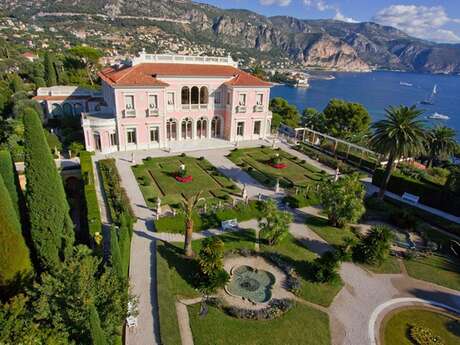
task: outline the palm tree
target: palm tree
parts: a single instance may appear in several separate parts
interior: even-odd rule
[[[370,140],[371,146],[377,151],[388,157],[383,180],[379,192],[379,198],[382,200],[393,170],[395,161],[403,157],[408,157],[425,152],[426,135],[425,128],[425,122],[419,118],[422,112],[415,105],[410,107],[404,106],[395,107],[391,106],[385,110],[386,114],[386,118],[377,122],[372,125],[374,132]]]
[[[444,126],[440,125],[433,128],[428,132],[427,145],[427,150],[429,157],[428,163],[428,167],[431,167],[433,161],[447,157],[455,152],[457,146],[456,137],[456,133],[454,129]]]
[[[194,253],[192,249],[192,239],[194,223],[193,218],[194,211],[198,203],[205,198],[200,198],[201,194],[201,191],[194,196],[187,199],[181,203],[181,208],[184,213],[185,217],[185,233],[184,250],[186,257],[193,257]]]

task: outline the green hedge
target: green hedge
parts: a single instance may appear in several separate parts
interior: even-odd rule
[[[431,183],[420,181],[401,175],[396,172],[394,172],[388,184],[387,190],[401,196],[406,192],[420,197],[420,203],[446,212],[460,217],[460,195],[451,192],[437,185]],[[377,186],[381,185],[383,179],[384,173],[383,169],[377,169],[374,173],[372,183]]]
[[[80,153],[80,157],[81,172],[84,182],[84,189],[86,212],[86,217],[88,232],[91,238],[93,238],[97,232],[101,232],[102,223],[101,222],[101,216],[97,198],[96,189],[94,181],[94,173],[92,161],[90,152],[84,151]]]
[[[298,150],[311,158],[316,160],[330,168],[335,169],[339,166],[341,173],[348,174],[352,173],[357,172],[357,169],[344,161],[339,160],[311,146],[306,145],[302,144],[295,147]]]

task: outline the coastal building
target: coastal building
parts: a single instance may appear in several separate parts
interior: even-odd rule
[[[45,116],[47,119],[59,117],[66,115],[71,116],[80,116],[83,112],[100,111],[104,110],[106,105],[101,92],[75,86],[53,86],[51,87],[42,87],[37,89],[37,95],[33,99],[40,103],[44,111]]]
[[[263,139],[270,135],[272,114],[268,109],[271,83],[263,81],[239,69],[237,63],[230,57],[216,57],[173,55],[153,55],[142,52],[128,64],[122,64],[104,69],[99,73],[102,83],[102,94],[107,107],[98,111],[91,111],[82,113],[82,122],[87,150],[105,153],[156,148],[173,149],[177,147],[198,146],[209,147],[222,142],[232,143],[240,141]]]

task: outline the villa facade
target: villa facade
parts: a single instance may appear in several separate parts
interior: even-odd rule
[[[202,141],[204,146],[213,140],[233,142],[262,139],[270,135],[272,113],[268,109],[271,84],[238,69],[237,63],[230,57],[203,57],[172,55],[153,55],[142,52],[128,65],[122,65],[106,68],[99,73],[102,83],[102,95],[106,106],[96,111],[85,112],[81,115],[87,150],[105,153],[158,148],[168,149],[179,143],[185,145]]]

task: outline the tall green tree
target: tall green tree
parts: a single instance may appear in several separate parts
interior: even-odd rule
[[[322,112],[318,112],[315,108],[307,108],[303,110],[302,119],[302,126],[304,126],[320,132],[325,132],[326,130],[326,120],[324,115]]]
[[[0,258],[0,290],[4,293],[9,293],[21,288],[22,281],[29,278],[32,271],[32,265],[30,259],[29,252],[21,232],[21,227],[18,215],[14,208],[8,191],[3,180],[2,175],[0,175]]]
[[[436,126],[429,130],[427,138],[427,151],[429,159],[427,164],[430,168],[434,161],[442,160],[447,158],[454,153],[457,148],[456,133],[454,129],[444,126]]]
[[[356,222],[364,214],[365,210],[364,203],[365,189],[359,178],[359,174],[354,174],[339,178],[336,182],[328,181],[324,181],[320,184],[319,193],[320,202],[326,214],[331,225],[338,227],[342,227],[349,223]]]
[[[270,101],[270,109],[273,113],[272,124],[272,128],[275,129],[279,127],[281,123],[294,128],[300,125],[301,118],[298,110],[295,106],[290,104],[284,99],[280,97],[276,97]]]
[[[37,61],[33,65],[33,72],[32,79],[34,83],[37,88],[46,86],[45,77],[45,69],[42,63]]]
[[[90,330],[91,334],[92,342],[93,345],[105,345],[107,344],[105,335],[101,327],[101,324],[98,312],[94,304],[91,304],[89,310],[90,308],[89,322],[90,320]]]
[[[47,86],[53,86],[57,85],[57,76],[55,66],[54,56],[50,53],[46,52],[44,56],[44,73],[45,79]]]
[[[198,257],[198,261],[200,268],[201,272],[206,275],[211,275],[215,272],[223,269],[224,245],[223,241],[217,237],[209,237],[204,239]]]
[[[25,138],[25,171],[27,183],[26,188],[26,202],[29,213],[31,236],[41,269],[46,270],[53,270],[60,266],[63,260],[71,254],[74,241],[73,225],[69,213],[69,209],[61,177],[58,171],[47,143],[42,125],[38,115],[33,109],[27,109],[24,116]]]
[[[69,49],[69,53],[79,58],[84,65],[87,73],[88,78],[92,86],[94,83],[94,75],[95,75],[99,59],[103,56],[102,52],[98,49],[86,46],[77,46]]]
[[[21,216],[20,207],[20,195],[22,192],[19,185],[19,181],[13,161],[10,153],[5,150],[0,150],[0,174],[3,178],[5,185],[8,190],[12,204],[19,218]]]
[[[262,213],[264,217],[258,220],[259,225],[261,237],[267,240],[269,245],[273,245],[279,243],[282,239],[286,237],[289,231],[289,224],[292,222],[293,218],[291,214],[287,212],[278,210],[276,202],[271,199],[264,203]]]
[[[383,225],[379,225],[372,227],[366,235],[357,246],[354,255],[355,259],[373,265],[381,265],[389,255],[392,242],[394,238],[394,234],[389,226]]]
[[[110,259],[112,267],[117,274],[118,276],[121,280],[125,279],[124,271],[123,267],[118,238],[118,232],[114,226],[111,228],[110,247]]]
[[[422,154],[425,150],[427,137],[425,129],[425,122],[419,118],[422,113],[415,105],[410,107],[404,106],[395,107],[391,106],[385,110],[386,114],[386,118],[375,123],[372,126],[374,132],[370,139],[370,143],[374,150],[383,154],[388,158],[382,183],[379,193],[379,198],[383,199],[387,186],[394,168],[395,161],[403,157],[409,157]]]
[[[360,138],[369,132],[369,127],[371,123],[371,117],[363,105],[358,103],[347,102],[339,99],[332,99],[323,111],[326,131],[332,136],[348,140],[352,140],[356,137]]]

